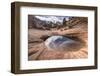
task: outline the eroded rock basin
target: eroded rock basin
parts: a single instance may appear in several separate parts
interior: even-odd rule
[[[76,51],[80,49],[83,45],[83,43],[77,40],[72,39],[67,37],[61,36],[53,36],[49,37],[49,38],[45,40],[45,45],[49,50],[58,51],[66,51],[64,52],[71,51]]]

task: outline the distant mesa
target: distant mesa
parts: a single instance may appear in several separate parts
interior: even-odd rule
[[[50,30],[52,28],[57,28],[58,29],[62,27],[67,27],[71,28],[75,25],[76,25],[81,22],[82,23],[83,22],[87,22],[87,18],[85,17],[78,17],[64,16],[48,16],[36,15],[38,16],[32,15],[28,15],[28,28],[33,28],[46,30]]]
[[[29,27],[29,28],[33,28],[44,29],[54,28],[58,26],[62,26],[63,24],[63,20],[65,17],[67,21],[69,18],[70,17],[66,17],[54,16],[39,16],[29,15],[28,17],[28,21],[29,25],[28,23]]]

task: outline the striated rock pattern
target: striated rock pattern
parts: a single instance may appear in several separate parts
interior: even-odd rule
[[[30,15],[28,21],[29,19],[28,38],[28,59],[31,60],[44,60],[61,59],[74,59],[87,58],[88,56],[88,43],[87,45],[88,38],[87,33],[88,35],[88,19],[85,17],[69,17],[66,22],[66,18],[65,20],[64,17],[60,19],[61,21],[62,19],[62,23],[58,23],[59,20],[57,21],[58,22],[54,22],[48,23],[51,21],[47,22],[49,21],[39,19],[39,17],[32,18],[34,17]],[[55,23],[57,27],[52,27],[52,25],[54,26]],[[60,18],[59,16],[58,20],[59,18]],[[59,24],[56,24],[57,23]]]

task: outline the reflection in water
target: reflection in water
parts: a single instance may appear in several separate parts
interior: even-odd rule
[[[46,47],[50,50],[59,51],[74,51],[72,50],[76,51],[74,50],[79,50],[81,45],[81,42],[77,41],[74,40],[66,37],[60,36],[52,36],[48,38],[45,42]]]

